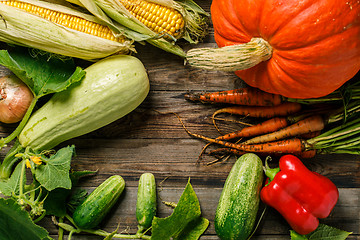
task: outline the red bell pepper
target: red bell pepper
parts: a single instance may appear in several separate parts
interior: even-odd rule
[[[268,177],[269,182],[261,191],[260,196],[263,202],[277,210],[286,220],[295,232],[304,235],[309,234],[317,228],[319,224],[318,218],[326,218],[331,212],[338,200],[339,194],[337,187],[326,177],[311,171],[304,166],[300,159],[292,155],[285,155],[280,158],[279,163],[279,168],[269,168],[267,160],[265,164],[265,173]]]

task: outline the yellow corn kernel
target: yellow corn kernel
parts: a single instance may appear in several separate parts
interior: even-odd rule
[[[153,31],[159,34],[169,35],[177,39],[181,37],[184,30],[185,22],[183,17],[180,12],[174,9],[144,0],[119,0],[128,11],[136,18]]]
[[[52,22],[74,30],[82,32],[99,37],[101,37],[113,41],[124,42],[124,37],[115,37],[110,29],[106,26],[93,22],[87,20],[80,17],[75,16],[53,10],[41,7],[31,4],[14,0],[9,0],[7,1],[0,1],[0,4],[5,4],[9,6],[18,8],[32,14],[39,16]]]

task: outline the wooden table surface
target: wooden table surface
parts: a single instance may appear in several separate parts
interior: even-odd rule
[[[218,107],[213,105],[190,102],[184,99],[184,94],[190,91],[213,91],[234,89],[245,85],[234,73],[200,70],[184,65],[183,59],[148,45],[144,46],[137,44],[138,58],[144,63],[149,75],[151,90],[145,101],[134,111],[120,120],[91,133],[68,141],[63,144],[75,144],[77,155],[72,162],[72,169],[77,170],[98,170],[97,175],[82,180],[79,186],[90,191],[111,175],[118,174],[126,180],[126,188],[117,204],[102,226],[104,230],[113,231],[120,224],[119,231],[136,232],[135,208],[138,179],[143,172],[150,172],[155,175],[158,186],[158,217],[165,217],[171,215],[172,209],[160,202],[169,201],[177,202],[189,178],[199,199],[204,217],[210,220],[210,225],[201,239],[218,239],[215,233],[213,223],[215,211],[224,182],[236,158],[232,157],[219,164],[207,166],[207,162],[215,159],[205,154],[201,164],[196,164],[200,152],[206,143],[188,135],[172,112],[177,113],[192,132],[215,138],[218,134],[211,122],[211,115]],[[360,239],[360,156],[350,155],[318,155],[311,159],[303,160],[307,167],[331,179],[340,190],[340,198],[330,216],[319,222],[351,232],[349,239]],[[253,239],[290,239],[289,226],[281,216],[273,209],[268,210]],[[39,223],[46,228],[55,239],[57,236],[57,229],[48,217]],[[198,47],[216,47],[211,26],[209,36]],[[0,124],[0,136],[5,136],[13,130],[13,125]],[[197,0],[199,4],[209,13],[211,2],[206,0]],[[75,235],[72,239],[103,239],[98,237],[79,235]],[[7,70],[0,66],[0,74],[4,74]],[[275,156],[274,163],[278,160]]]

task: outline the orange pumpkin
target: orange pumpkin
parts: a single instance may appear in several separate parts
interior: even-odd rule
[[[271,93],[279,94],[291,98],[312,98],[324,96],[334,91],[355,75],[360,70],[360,0],[354,0],[231,0],[213,0],[211,7],[211,15],[214,28],[214,35],[217,45],[221,48],[227,46],[235,46],[250,42],[251,39],[258,38],[263,39],[269,45],[271,53],[268,58],[247,69],[235,71],[235,73],[249,85]],[[215,56],[215,61],[221,57]]]

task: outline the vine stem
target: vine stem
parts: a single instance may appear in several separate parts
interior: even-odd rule
[[[32,221],[35,223],[36,223],[43,219],[46,215],[46,211],[42,211],[44,212],[37,218]]]
[[[19,197],[22,198],[24,194],[24,186],[23,186],[25,171],[25,162],[24,160],[20,163],[22,164],[21,168],[19,187]]]
[[[138,234],[133,235],[127,234],[115,234],[111,236],[114,238],[131,239],[141,239],[150,240],[151,238],[152,237],[148,235]],[[105,232],[107,231],[99,230],[85,230],[81,229],[82,232],[93,234],[100,236],[106,237],[110,235],[112,233]]]
[[[59,228],[58,233],[58,240],[63,240],[64,232],[63,228]],[[63,223],[64,221],[64,217],[60,217],[59,219],[59,223]]]
[[[67,224],[59,223],[61,224],[57,224],[62,228],[62,226],[67,227],[67,229],[74,233],[78,233],[82,232],[100,236],[106,237],[113,234],[100,229],[81,229],[77,228],[75,223],[70,215],[67,214],[65,217],[70,221],[70,223],[76,227],[76,229],[71,226],[70,226]],[[152,236],[146,235],[143,233],[138,233],[133,235],[129,234],[119,234],[115,233],[117,234],[112,235],[112,238],[131,239],[139,239],[150,240]]]

